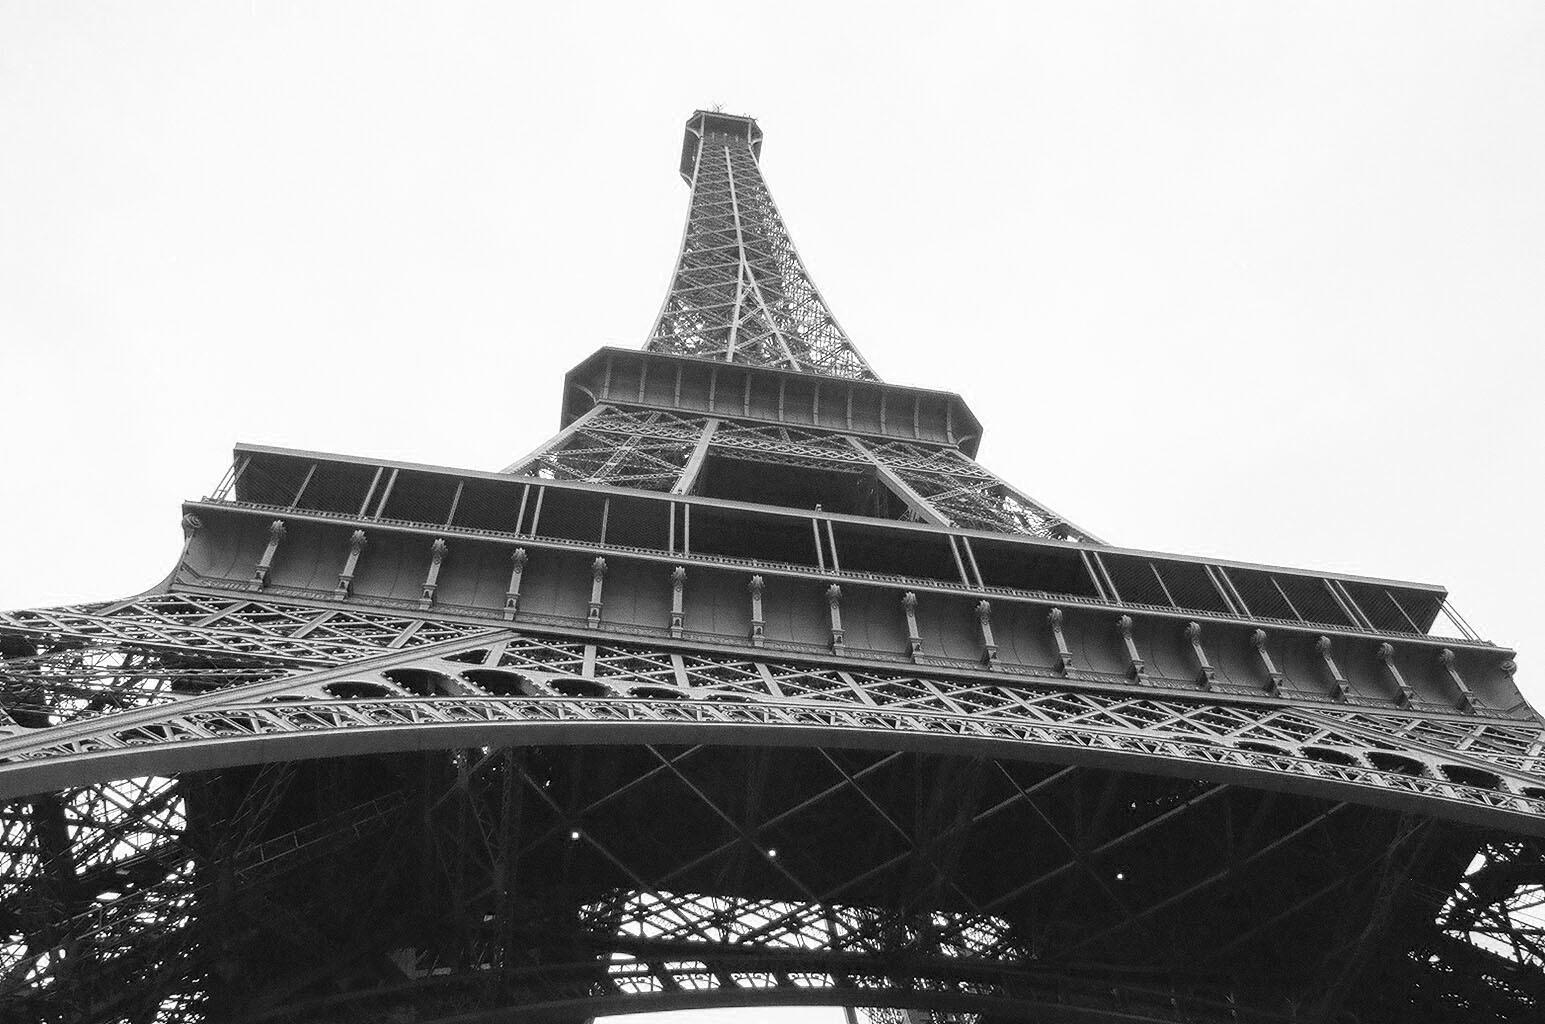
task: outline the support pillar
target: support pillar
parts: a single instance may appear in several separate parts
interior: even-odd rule
[[[750,576],[747,588],[750,595],[751,613],[750,633],[749,638],[753,647],[762,647],[765,643],[765,626],[763,614],[763,593],[765,584],[762,576],[758,574]]]
[[[506,600],[503,613],[504,620],[513,620],[518,611],[524,572],[528,559],[527,551],[522,547],[516,547],[511,554],[512,570],[507,589]]]
[[[671,573],[672,593],[672,603],[669,624],[670,635],[674,638],[681,639],[684,633],[684,590],[687,572],[683,566],[676,566]]]
[[[363,530],[354,530],[350,538],[349,549],[344,566],[339,575],[337,586],[333,595],[336,600],[343,600],[349,596],[361,553],[366,544],[366,536]]]
[[[1193,621],[1186,624],[1183,632],[1184,638],[1190,646],[1198,668],[1198,682],[1202,689],[1209,690],[1215,686],[1216,674],[1203,647],[1201,640],[1202,630],[1199,623]]]
[[[592,563],[592,584],[587,619],[587,627],[593,629],[599,628],[602,610],[602,595],[604,578],[607,570],[607,565],[604,557],[597,556]]]
[[[1328,636],[1321,635],[1316,642],[1316,649],[1323,659],[1332,682],[1331,696],[1338,701],[1346,701],[1350,695],[1350,689],[1346,679],[1342,674],[1332,654],[1332,642]]]
[[[845,655],[845,635],[842,624],[840,604],[842,595],[840,585],[832,584],[827,589],[826,596],[829,607],[831,635],[831,648],[834,654]]]
[[[1147,681],[1146,667],[1135,643],[1133,633],[1134,621],[1130,615],[1124,614],[1118,617],[1116,625],[1130,663],[1129,668],[1129,673],[1134,680],[1141,683]]]
[[[420,610],[427,610],[433,605],[438,585],[438,580],[444,560],[448,551],[448,546],[443,538],[436,538],[431,547],[432,559],[423,584],[419,606]]]
[[[1062,608],[1054,607],[1048,611],[1047,622],[1052,634],[1059,660],[1059,670],[1063,676],[1069,675],[1074,666],[1074,661],[1067,643],[1063,628],[1064,614]]]
[[[916,611],[918,602],[917,595],[913,592],[909,591],[904,593],[901,599],[907,625],[909,651],[912,659],[915,663],[923,653],[923,644],[919,629]]]
[[[1268,637],[1264,630],[1256,629],[1251,633],[1250,640],[1260,662],[1268,678],[1270,691],[1273,696],[1282,696],[1284,692],[1285,678],[1276,667],[1267,648]]]
[[[1410,706],[1415,696],[1413,691],[1409,687],[1395,662],[1393,646],[1387,642],[1379,644],[1376,653],[1377,657],[1385,667],[1396,686],[1395,698],[1398,705],[1403,708]]]
[[[248,589],[258,591],[264,589],[277,551],[286,533],[286,528],[283,520],[275,519],[270,525],[268,532],[268,541],[264,551],[256,567],[252,578],[248,585]]]
[[[991,604],[984,599],[978,602],[975,611],[978,620],[981,639],[983,646],[983,660],[988,668],[995,668],[998,663],[998,648],[995,641],[991,623]]]
[[[188,513],[181,518],[181,525],[184,539],[182,549],[179,558],[179,564],[185,562],[197,531],[203,526],[202,522],[196,514]]]
[[[1475,696],[1455,667],[1456,656],[1451,649],[1444,648],[1438,652],[1437,659],[1451,682],[1456,692],[1461,709],[1467,712],[1474,712],[1476,703]]]

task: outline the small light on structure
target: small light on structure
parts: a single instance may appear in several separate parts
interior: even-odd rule
[[[578,841],[581,837],[581,832],[576,829],[569,832],[569,837],[571,841]]]
[[[769,848],[766,853],[767,857],[771,858],[775,858],[778,856],[778,852],[776,848]]]

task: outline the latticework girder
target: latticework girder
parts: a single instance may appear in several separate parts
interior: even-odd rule
[[[158,693],[158,698],[82,708],[77,681],[57,688],[58,663],[79,651],[101,661],[100,646],[80,647],[60,629],[67,612],[12,614],[9,645],[23,654],[7,662],[2,710],[21,726],[0,739],[0,793],[28,791],[27,774],[72,762],[88,773],[92,764],[200,767],[244,763],[283,737],[317,747],[315,755],[393,749],[388,730],[441,731],[486,743],[504,730],[527,730],[545,739],[572,731],[578,743],[613,730],[706,737],[741,732],[754,743],[791,731],[819,730],[828,737],[888,734],[894,742],[940,749],[963,745],[1018,747],[1058,759],[1144,764],[1168,773],[1213,775],[1298,790],[1309,784],[1358,793],[1375,803],[1446,807],[1463,819],[1545,812],[1545,735],[1536,725],[1367,708],[1236,701],[1127,687],[1058,685],[820,665],[770,657],[748,658],[385,616],[321,610],[269,600],[162,595],[116,605],[97,618],[94,632],[138,636],[147,622],[176,621],[191,607],[205,612],[209,627],[178,625],[190,658],[200,659],[201,631],[272,641],[331,630],[335,647],[327,662],[255,664],[244,655],[239,666],[196,675],[197,685],[164,689],[164,665],[180,660],[165,649],[122,640],[109,660],[141,667],[109,676],[108,694]]]
[[[3,700],[17,725],[0,745],[0,781],[48,762],[89,780],[94,762],[128,768],[126,776],[16,797],[0,816],[0,1007],[55,1020],[379,1020],[412,1008],[426,1021],[522,1004],[555,1020],[604,1008],[820,1001],[990,1016],[1067,1007],[1139,1020],[1301,1020],[1344,951],[1411,984],[1412,1007],[1477,1001],[1454,974],[1488,965],[1487,1003],[1517,1013],[1540,1002],[1538,892],[1545,865],[1539,843],[1443,822],[1539,813],[1530,786],[1545,785],[1539,730],[1498,721],[1459,730],[1421,715],[1282,706],[1269,710],[1139,693],[1109,694],[711,656],[507,630],[426,633],[414,620],[250,599],[162,595],[95,609],[11,614]],[[83,710],[72,650],[121,690],[157,697]],[[1320,928],[1381,892],[1388,902],[1377,937]],[[222,671],[207,655],[210,634],[243,636],[238,670]],[[1281,971],[1301,929],[1334,947]],[[335,650],[298,664],[292,643],[325,632]],[[201,674],[195,686],[163,682],[180,652]],[[1453,781],[1487,769],[1504,774],[1501,790]],[[1438,835],[1414,861],[1399,833]],[[1440,818],[1380,811],[1391,796]],[[259,642],[276,645],[267,662],[249,653]],[[1391,928],[1421,926],[1391,945]]]
[[[691,175],[692,198],[681,250],[669,293],[647,343],[649,350],[799,370],[812,373],[870,380],[877,379],[830,312],[799,257],[761,175],[747,119],[698,114],[688,128],[698,138]]]
[[[540,450],[511,467],[512,472],[548,479],[573,480],[655,490],[670,490],[677,484],[708,422],[702,418],[691,419],[657,411],[625,409],[602,405]]]
[[[508,467],[509,472],[540,478],[689,493],[697,483],[702,461],[693,455],[805,468],[853,477],[855,488],[862,477],[893,494],[891,502],[864,506],[882,516],[886,507],[895,508],[894,518],[910,519],[969,529],[1073,540],[1096,539],[999,478],[957,448],[913,442],[867,442],[835,432],[714,417],[695,417],[622,405],[600,404],[542,447]]]

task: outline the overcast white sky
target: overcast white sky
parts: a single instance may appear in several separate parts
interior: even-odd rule
[[[1545,702],[1535,658],[1545,557],[1539,399],[1545,380],[1545,4],[1533,3],[728,4],[294,3],[87,4],[0,2],[0,368],[9,441],[0,457],[0,607],[127,596],[159,580],[178,551],[178,502],[213,487],[238,440],[479,468],[499,468],[556,429],[561,373],[600,344],[640,344],[664,295],[688,195],[676,172],[682,121],[712,103],[758,117],[767,133],[763,167],[805,259],[849,334],[885,379],[961,391],[987,425],[982,461],[1087,528],[1125,545],[1442,583],[1483,634],[1522,649],[1520,683]]]

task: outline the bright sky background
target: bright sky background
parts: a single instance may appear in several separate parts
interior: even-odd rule
[[[9,441],[0,457],[0,607],[127,596],[162,578],[179,548],[178,501],[212,488],[238,440],[476,468],[499,468],[556,429],[561,373],[600,344],[639,345],[665,292],[688,196],[676,173],[682,121],[697,106],[754,114],[768,133],[763,168],[809,267],[852,338],[886,380],[959,390],[987,425],[982,461],[1064,514],[1117,544],[1442,583],[1481,633],[1522,649],[1520,682],[1545,704],[1545,678],[1535,668],[1545,564],[1540,397],[1545,380],[1545,5],[1530,3],[777,4],[568,5],[333,3],[68,4],[0,0],[0,376]]]

